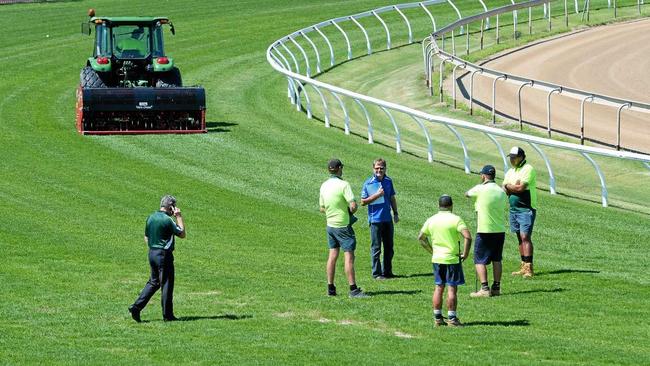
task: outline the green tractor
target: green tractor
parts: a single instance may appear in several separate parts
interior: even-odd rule
[[[206,108],[204,88],[198,87],[183,87],[181,74],[171,58],[164,53],[163,27],[168,26],[172,34],[176,34],[173,25],[167,17],[98,17],[92,9],[89,11],[90,21],[82,24],[82,33],[91,35],[92,25],[95,29],[95,41],[93,53],[80,73],[80,83],[77,93],[76,123],[78,131],[83,134],[131,134],[154,133],[193,133],[206,132],[205,115]]]

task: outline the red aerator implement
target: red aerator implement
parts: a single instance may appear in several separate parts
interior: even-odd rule
[[[166,17],[96,17],[91,8],[89,23],[82,23],[82,33],[91,34],[91,26],[95,26],[95,40],[93,56],[88,59],[80,75],[80,85],[77,91],[76,122],[77,130],[83,134],[139,134],[162,133],[199,133],[206,132],[205,114],[206,109],[205,90],[200,87],[183,87],[179,69],[174,66],[173,59],[165,55],[163,45],[163,26],[168,25],[173,35],[175,33],[173,25]]]

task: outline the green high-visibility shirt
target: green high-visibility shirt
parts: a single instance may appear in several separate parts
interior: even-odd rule
[[[515,184],[518,180],[522,183],[527,183],[527,189],[523,192],[519,194],[512,194],[509,196],[510,210],[512,212],[519,212],[533,209],[537,209],[536,177],[536,171],[532,166],[525,161],[518,167],[512,168],[508,170],[504,178],[504,184]]]
[[[467,228],[465,222],[458,216],[448,211],[441,211],[427,219],[420,231],[429,238],[432,245],[433,254],[432,255],[432,263],[445,264],[451,264],[460,263],[461,247],[460,241],[462,237],[461,232]]]
[[[350,224],[349,203],[355,200],[355,198],[349,183],[336,176],[332,176],[321,185],[320,190],[319,203],[321,207],[325,208],[327,226],[334,228],[346,227]]]
[[[174,250],[174,235],[180,235],[183,231],[170,216],[168,216],[165,212],[157,211],[149,216],[146,222],[145,231],[145,235],[148,239],[148,247],[152,249],[157,249]]]
[[[500,233],[505,232],[506,212],[506,208],[508,200],[507,196],[504,190],[493,181],[486,181],[485,183],[477,185],[467,192],[468,196],[476,198],[475,207],[477,214],[477,233]]]

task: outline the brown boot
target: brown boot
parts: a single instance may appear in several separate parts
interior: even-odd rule
[[[522,261],[520,264],[520,266],[519,271],[512,272],[513,277],[514,276],[523,275],[525,273],[524,268],[524,267],[526,263]]]
[[[526,278],[530,278],[534,276],[533,268],[533,264],[532,262],[530,263],[526,263],[524,270],[523,277]]]

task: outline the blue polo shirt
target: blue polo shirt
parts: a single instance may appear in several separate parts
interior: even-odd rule
[[[362,199],[368,198],[368,197],[376,192],[376,189],[372,191],[372,186],[376,186],[379,182],[384,191],[384,203],[374,204],[377,200],[369,204],[368,205],[368,219],[370,223],[388,222],[392,222],[391,207],[391,199],[396,193],[393,186],[392,180],[386,175],[380,182],[374,174],[364,182],[361,194]]]

